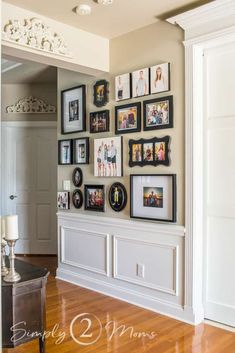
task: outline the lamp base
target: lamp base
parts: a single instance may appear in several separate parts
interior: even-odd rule
[[[12,272],[11,269],[10,269],[8,273],[3,279],[5,282],[16,282],[20,280],[21,278],[21,277],[16,271]]]
[[[1,276],[6,276],[7,275],[9,271],[7,267],[2,267],[1,270]]]

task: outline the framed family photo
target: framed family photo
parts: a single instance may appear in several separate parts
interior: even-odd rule
[[[83,174],[81,168],[77,167],[78,168],[75,168],[72,174],[72,180],[75,187],[80,187],[82,185],[83,181]]]
[[[90,133],[95,133],[108,132],[109,130],[109,110],[105,110],[103,111],[99,111],[90,113]]]
[[[172,128],[173,126],[173,96],[165,96],[167,97],[158,98],[146,101],[144,101],[143,117],[144,121],[144,130],[146,131],[150,130],[161,129]]]
[[[131,98],[131,75],[130,73],[126,73],[115,77],[115,100],[118,101],[126,100]]]
[[[73,141],[70,139],[66,140],[62,140],[58,141],[58,164],[61,165],[71,165],[73,161],[73,155],[72,151],[73,147]]]
[[[73,140],[73,164],[89,164],[89,138],[87,137],[83,138],[78,138]]]
[[[115,107],[115,133],[118,134],[122,134],[136,132],[140,132],[141,130],[141,103],[139,102],[137,103],[133,103]]]
[[[85,85],[81,85],[76,87],[61,91],[61,133],[64,134],[86,131],[86,89]]]
[[[165,63],[157,65],[151,67],[150,70],[150,82],[151,94],[159,93],[169,91],[170,89],[170,63]]]
[[[82,190],[77,189],[75,190],[74,191],[72,196],[72,200],[73,204],[76,209],[80,209],[82,207],[83,203],[83,195],[81,191]]]
[[[139,166],[143,167],[144,166],[151,165],[155,166],[162,165],[169,166],[170,162],[169,157],[169,143],[170,139],[169,135],[161,138],[154,137],[156,138],[149,139],[129,140],[129,167]]]
[[[66,210],[70,209],[70,194],[69,192],[61,191],[63,192],[58,192],[57,195],[57,205],[58,209]]]
[[[108,138],[94,139],[94,176],[99,177],[121,177],[123,174],[123,142],[122,137],[110,137]]]
[[[157,174],[149,175],[140,174],[136,175],[130,175],[131,198],[130,217],[133,218],[147,219],[149,220],[167,222],[176,222],[176,174]]]
[[[93,88],[94,92],[93,94],[94,96],[94,102],[93,102],[96,107],[100,107],[104,106],[108,103],[109,97],[109,83],[105,80],[100,80],[96,82]]]
[[[150,91],[149,76],[149,68],[146,68],[142,69],[132,72],[132,96],[133,98],[138,97],[149,95]]]
[[[124,185],[118,182],[112,184],[109,191],[109,200],[110,206],[115,212],[119,212],[123,210],[126,206],[127,202],[127,193],[126,189]]]
[[[85,185],[84,189],[85,197],[85,210],[96,211],[100,212],[104,212],[105,210],[105,189],[104,185]]]

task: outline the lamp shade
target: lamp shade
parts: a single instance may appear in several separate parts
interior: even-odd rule
[[[11,216],[6,216],[4,217],[5,229],[5,239],[8,240],[16,240],[19,238],[18,227],[18,215],[9,215]]]

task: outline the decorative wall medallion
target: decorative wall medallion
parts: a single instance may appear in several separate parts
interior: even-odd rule
[[[3,33],[3,39],[23,45],[36,49],[61,55],[67,56],[71,55],[66,44],[61,36],[55,32],[49,27],[40,19],[36,18],[30,19],[25,19],[23,23],[18,20],[11,20],[4,26]]]
[[[56,107],[47,103],[42,99],[36,98],[32,96],[30,96],[21,99],[17,102],[14,104],[7,107],[6,108],[6,112],[9,113],[56,113]]]

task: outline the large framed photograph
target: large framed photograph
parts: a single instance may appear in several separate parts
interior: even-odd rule
[[[108,132],[109,130],[109,110],[105,110],[103,111],[99,111],[90,113],[90,133],[95,133]]]
[[[68,134],[78,132],[86,131],[86,89],[85,85],[81,85],[76,87],[61,91],[61,134]]]
[[[161,129],[172,128],[173,126],[173,96],[167,96],[165,97],[159,98],[151,100],[145,101],[144,102],[144,117],[143,115],[144,123],[144,130],[146,131],[150,130]]]
[[[150,70],[150,82],[151,94],[159,93],[169,91],[170,89],[170,63],[165,63],[157,65],[151,67]]]
[[[100,107],[104,106],[108,103],[109,97],[109,83],[105,80],[100,80],[96,82],[93,88],[94,90],[94,94],[93,92],[94,98],[94,102],[93,102],[96,107]]]
[[[131,75],[130,73],[126,73],[115,77],[115,100],[118,101],[126,100],[131,98]]]
[[[169,166],[170,162],[169,157],[169,143],[170,139],[169,135],[161,138],[154,137],[156,138],[149,139],[129,140],[129,167],[139,166],[144,167],[142,166],[151,165],[155,166],[162,165]]]
[[[81,138],[73,139],[73,164],[89,164],[89,138],[87,137],[83,138]]]
[[[66,210],[70,209],[70,193],[68,192],[62,191],[64,192],[58,192],[57,195],[57,205],[58,209]]]
[[[141,103],[139,102],[137,103],[133,103],[115,107],[115,133],[118,134],[122,134],[136,132],[140,132],[141,130]]]
[[[123,174],[123,142],[122,137],[110,137],[108,138],[94,139],[94,176],[99,177],[121,177]]]
[[[58,164],[61,165],[71,165],[73,161],[72,159],[73,157],[72,151],[73,141],[70,139],[66,140],[62,140],[58,141]]]
[[[84,186],[85,200],[85,210],[96,211],[100,212],[104,212],[105,210],[105,189],[104,185],[86,185]]]
[[[149,78],[149,68],[145,68],[133,72],[132,75],[132,94],[133,98],[142,96],[149,95],[150,91]]]
[[[137,175],[131,175],[130,178],[131,198],[130,217],[135,218],[157,221],[168,222],[176,222],[176,174],[159,174],[149,175],[139,174]]]

